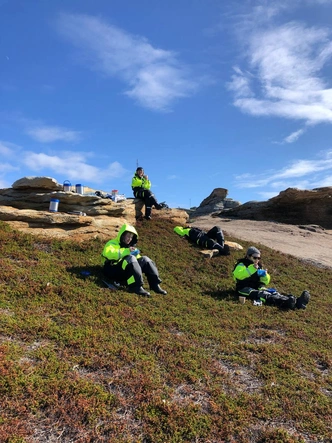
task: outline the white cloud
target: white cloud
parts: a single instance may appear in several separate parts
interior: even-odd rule
[[[332,122],[332,83],[325,73],[325,69],[332,60],[332,48],[331,33],[327,28],[309,27],[301,23],[292,22],[279,26],[272,26],[261,28],[256,26],[255,30],[246,35],[247,49],[245,54],[248,64],[245,71],[237,67],[228,86],[234,94],[234,105],[246,113],[258,116],[275,116],[290,119],[302,120],[308,124],[315,124],[323,122]]]
[[[284,142],[288,143],[292,143],[298,140],[299,137],[305,133],[305,129],[301,129],[292,133],[284,139]]]
[[[50,143],[58,141],[75,142],[80,140],[80,132],[69,130],[65,128],[54,126],[45,126],[39,125],[41,126],[34,126],[26,129],[26,133],[39,142],[44,143]]]
[[[50,155],[43,153],[26,152],[24,157],[23,162],[31,171],[42,171],[49,170],[62,176],[66,176],[74,179],[88,181],[95,183],[101,183],[105,180],[110,180],[121,177],[127,172],[120,163],[116,162],[111,163],[103,169],[87,164],[84,155],[79,153],[67,152],[62,152],[57,155]]]
[[[62,14],[58,21],[58,31],[81,50],[82,60],[92,69],[100,72],[108,77],[116,77],[125,82],[128,86],[125,94],[137,101],[140,105],[154,110],[163,111],[168,110],[176,99],[190,96],[197,89],[197,83],[191,76],[186,66],[180,61],[174,52],[153,47],[144,37],[130,34],[121,29],[104,22],[99,18],[86,15]]]

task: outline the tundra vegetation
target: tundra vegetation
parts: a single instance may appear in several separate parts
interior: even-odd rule
[[[309,289],[312,297],[306,310],[286,311],[270,306],[254,306],[249,300],[243,305],[238,303],[231,274],[235,260],[244,254],[239,250],[226,257],[204,258],[198,248],[173,233],[173,223],[157,218],[138,226],[139,248],[157,263],[168,296],[152,294],[152,298],[143,298],[122,289],[112,291],[104,285],[99,256],[105,241],[96,239],[80,243],[33,236],[13,230],[4,222],[0,223],[1,276],[0,281],[0,399],[0,441],[6,443],[40,442],[179,443],[237,443],[258,442],[263,443],[330,442],[332,438],[332,380],[331,367],[332,269],[318,267],[260,245],[263,259],[272,277],[272,285],[282,292],[300,295],[303,289]],[[233,238],[226,239],[240,242],[246,249],[250,244]]]

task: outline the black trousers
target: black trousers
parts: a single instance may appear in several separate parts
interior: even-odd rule
[[[268,305],[273,305],[278,306],[282,308],[294,308],[296,303],[296,297],[290,294],[286,295],[281,294],[277,291],[271,291],[263,288],[259,290],[254,289],[249,287],[245,287],[236,291],[241,295],[245,296],[252,300],[260,300],[264,303]]]
[[[229,246],[224,244],[224,236],[222,231],[220,227],[215,226],[205,233],[202,229],[196,228],[191,228],[189,234],[189,238],[201,247],[208,249],[218,249],[221,255],[229,255]]]
[[[104,265],[104,273],[109,279],[117,282],[124,283],[128,286],[143,286],[144,283],[143,278],[143,274],[145,274],[151,288],[157,285],[161,282],[156,264],[147,256],[143,256],[136,259],[134,255],[129,255],[114,264],[107,259]]]
[[[149,190],[147,189],[143,189],[139,188],[133,190],[134,196],[136,198],[143,200],[145,205],[145,217],[147,217],[151,216],[151,210],[153,206],[157,209],[160,209],[160,206],[157,201],[154,194]]]

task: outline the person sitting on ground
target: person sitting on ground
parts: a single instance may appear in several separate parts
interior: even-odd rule
[[[265,288],[270,282],[270,276],[267,271],[263,266],[261,262],[261,253],[256,247],[252,246],[248,248],[248,249],[245,257],[237,261],[233,270],[233,277],[236,283],[236,290],[239,295],[247,297],[254,301],[260,301],[264,304],[270,305],[275,305],[283,308],[296,309],[294,308],[305,309],[310,300],[310,296],[309,292],[305,290],[297,299],[293,294],[283,295],[273,288]]]
[[[159,294],[167,295],[167,292],[160,287],[161,280],[155,263],[148,256],[142,256],[136,246],[138,238],[137,230],[129,224],[124,224],[120,229],[116,238],[109,240],[104,246],[102,254],[103,270],[106,276],[112,280],[120,283],[124,282],[130,292],[149,297],[150,293],[143,288],[143,274],[147,275],[146,276],[151,290]]]
[[[144,170],[142,167],[138,167],[132,179],[132,183],[131,184],[134,196],[136,198],[144,201],[145,207],[145,219],[150,220],[151,216],[152,207],[154,207],[159,210],[169,207],[164,203],[158,203],[158,202],[155,196],[151,191],[151,182],[148,178],[148,175],[144,175]],[[142,214],[136,217],[138,219],[142,218]]]
[[[223,233],[220,227],[215,226],[206,232],[199,228],[190,226],[185,228],[180,226],[176,226],[173,231],[182,237],[185,237],[202,248],[211,249],[211,250],[215,249],[219,251],[219,255],[230,255],[230,250],[229,245],[225,244],[224,237]]]

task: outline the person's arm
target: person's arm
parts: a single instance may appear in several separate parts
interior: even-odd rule
[[[112,261],[117,261],[123,258],[131,253],[131,249],[136,249],[134,248],[124,248],[120,247],[120,245],[109,242],[105,245],[102,255],[105,258]]]
[[[178,234],[178,235],[182,237],[186,236],[190,236],[189,235],[190,228],[184,228],[180,226],[176,226],[174,229],[174,232]]]
[[[142,181],[142,186],[144,189],[148,189],[148,191],[151,187],[151,182],[148,178],[148,176],[144,176],[144,179]]]
[[[257,270],[254,265],[255,264],[250,264],[247,268],[243,263],[239,263],[235,268],[233,272],[233,275],[235,279],[240,280],[246,280],[244,279],[251,277],[255,272],[256,274]]]
[[[132,179],[132,188],[136,188],[137,187],[141,188],[143,184],[143,180],[139,177],[135,175]]]
[[[265,286],[267,286],[270,282],[270,278],[271,278],[269,274],[268,275],[267,270],[266,272],[265,270],[266,274],[265,276],[260,276],[260,282]]]

